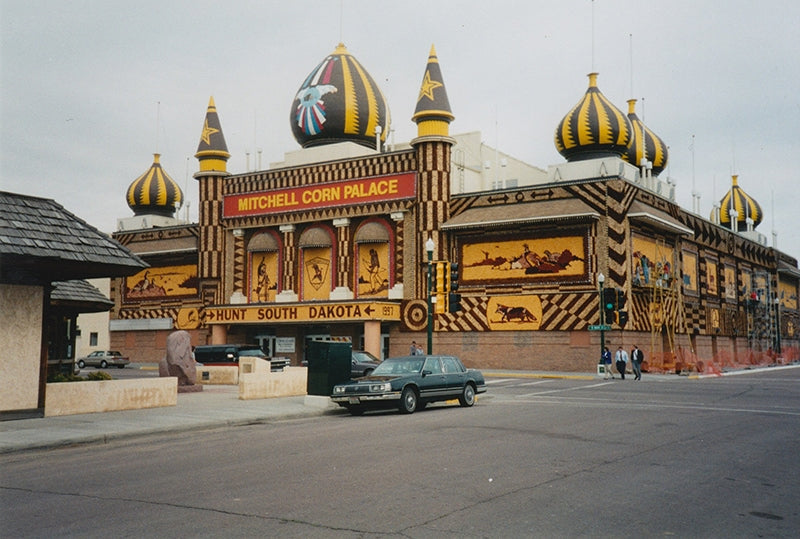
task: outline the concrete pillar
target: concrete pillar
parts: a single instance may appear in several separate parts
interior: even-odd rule
[[[364,341],[365,351],[370,353],[379,358],[381,357],[381,325],[380,321],[366,321],[364,324]]]

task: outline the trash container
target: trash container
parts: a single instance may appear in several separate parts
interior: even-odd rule
[[[331,396],[334,385],[350,380],[352,353],[352,344],[345,342],[311,341],[307,351],[307,391],[308,395]]]

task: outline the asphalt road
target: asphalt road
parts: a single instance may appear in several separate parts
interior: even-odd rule
[[[422,538],[475,537],[796,537],[800,531],[800,485],[797,457],[800,450],[800,367],[703,380],[644,376],[643,381],[512,378],[490,380],[490,391],[472,409],[439,404],[410,416],[384,412],[355,417],[344,414],[223,429],[0,457],[0,513],[4,537],[109,536],[258,537],[399,537]]]

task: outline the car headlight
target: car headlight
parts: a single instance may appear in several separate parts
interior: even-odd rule
[[[334,389],[334,394],[341,394],[345,393],[345,387],[343,386],[335,386]]]
[[[391,391],[391,384],[387,382],[386,383],[374,384],[370,384],[370,392],[374,393],[378,393]]]

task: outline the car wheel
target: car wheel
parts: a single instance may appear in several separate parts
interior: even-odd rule
[[[78,365],[79,369],[83,369],[85,366],[85,362],[83,360],[79,360],[81,361],[78,361]]]
[[[472,384],[467,383],[464,388],[462,394],[459,398],[459,402],[461,406],[465,407],[469,407],[473,405],[475,401],[475,389]]]
[[[107,361],[103,360],[100,363],[100,368],[104,369],[107,368],[108,364]]]
[[[401,395],[401,399],[399,408],[402,413],[408,414],[412,414],[416,410],[418,402],[418,396],[415,389],[412,387],[405,387]]]
[[[348,409],[349,413],[354,416],[360,416],[364,414],[365,410],[362,406],[349,406]]]

